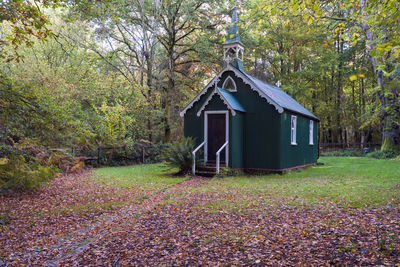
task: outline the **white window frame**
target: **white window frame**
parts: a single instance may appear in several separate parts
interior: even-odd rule
[[[292,115],[291,118],[291,145],[297,145],[296,139],[297,125],[297,116]],[[293,122],[294,120],[294,124]]]
[[[314,137],[314,121],[312,120],[310,120],[309,129],[309,145],[314,145],[314,140],[313,135]]]
[[[233,78],[229,75],[225,80],[222,86],[222,88],[230,92],[237,92],[237,87],[235,82]],[[234,86],[234,89],[226,89],[225,86],[229,79],[230,80],[231,80]]]

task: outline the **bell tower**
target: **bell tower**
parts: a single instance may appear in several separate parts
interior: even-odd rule
[[[241,41],[239,31],[238,18],[236,6],[236,0],[235,3],[235,8],[234,6],[231,22],[232,25],[228,33],[227,40],[223,44],[224,57],[224,61],[226,65],[230,64],[239,69],[243,71],[243,61],[244,45]]]

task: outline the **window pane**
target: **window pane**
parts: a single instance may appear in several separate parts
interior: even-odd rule
[[[236,91],[236,87],[235,83],[231,77],[227,77],[223,85],[223,88],[229,91]]]
[[[291,116],[291,144],[296,144],[296,127],[297,117],[295,116]]]

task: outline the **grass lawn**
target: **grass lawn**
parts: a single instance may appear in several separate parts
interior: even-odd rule
[[[323,157],[318,161],[325,164],[294,171],[281,175],[275,174],[256,176],[243,176],[219,178],[214,178],[206,185],[198,188],[194,188],[189,192],[181,193],[174,198],[170,198],[165,203],[180,202],[191,194],[211,194],[218,195],[212,203],[206,204],[213,208],[243,208],[253,204],[281,204],[301,206],[334,204],[343,207],[363,207],[389,205],[395,205],[400,203],[400,161],[394,160],[379,160],[370,158],[352,157]],[[97,182],[108,185],[125,188],[132,188],[143,191],[156,191],[183,181],[189,177],[174,177],[170,174],[178,171],[169,169],[162,164],[151,164],[149,165],[138,165],[123,167],[100,168],[94,171],[98,174],[95,178]]]
[[[227,210],[243,210],[251,206],[259,206],[264,205],[279,206],[283,205],[290,206],[335,206],[351,208],[366,207],[377,207],[387,205],[398,205],[400,201],[400,161],[394,160],[379,160],[370,158],[352,157],[322,157],[319,161],[325,164],[289,172],[282,175],[276,174],[257,176],[242,176],[219,178],[213,178],[206,185],[177,194],[173,197],[168,197],[162,204],[182,203],[186,199],[190,198],[197,194],[213,196],[205,203],[196,203],[198,207],[217,212],[222,209]],[[190,177],[174,177],[168,173],[173,173],[178,170],[167,169],[164,164],[152,164],[123,167],[101,168],[96,170],[96,182],[116,187],[139,190],[145,192],[159,190],[183,181]]]
[[[224,193],[230,200],[241,204],[246,203],[255,196],[267,195],[272,202],[284,200],[288,204],[300,205],[334,203],[340,206],[349,207],[360,207],[390,205],[400,204],[400,161],[392,160],[378,160],[369,158],[347,157],[322,157],[319,161],[325,164],[287,173],[282,175],[276,174],[250,177],[244,176],[221,178],[214,178],[207,186],[195,190],[206,193]]]
[[[111,167],[96,169],[95,172],[97,174],[96,179],[99,183],[125,188],[132,188],[145,191],[156,191],[171,185],[174,185],[187,179],[189,177],[174,177],[173,174],[179,170],[167,168],[164,164],[149,164],[147,165],[136,165],[124,167]]]

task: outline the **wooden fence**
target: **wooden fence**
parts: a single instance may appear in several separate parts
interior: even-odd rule
[[[381,144],[375,143],[321,143],[319,146],[321,154],[329,152],[337,151],[341,151],[344,152],[347,150],[359,150],[363,153],[366,153],[381,149]]]
[[[99,146],[96,148],[83,148],[79,147],[59,148],[46,148],[50,152],[56,152],[58,151],[69,154],[74,157],[79,158],[84,161],[86,165],[95,167],[104,166],[114,166],[144,163],[151,163],[159,161],[160,154],[164,146],[161,144],[146,144],[136,143],[132,146]]]

